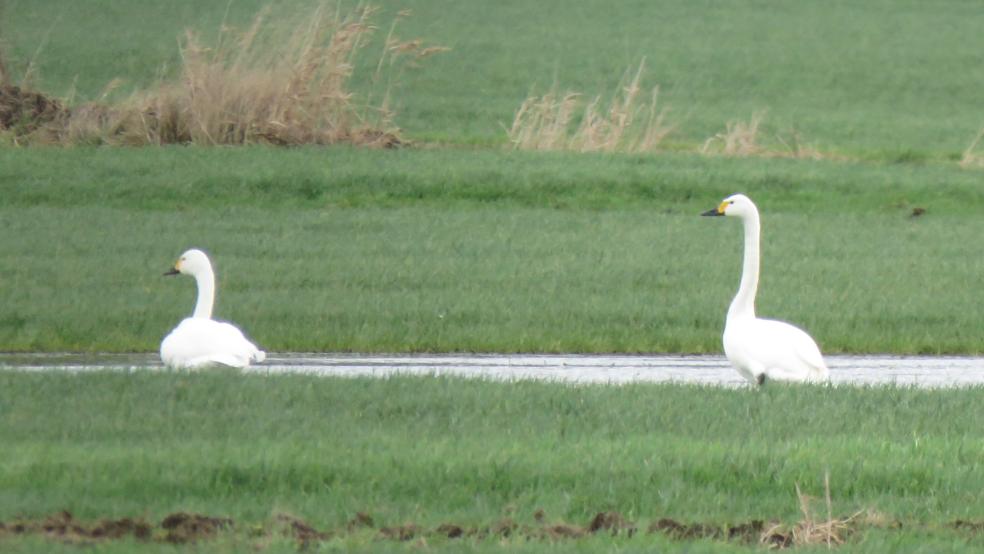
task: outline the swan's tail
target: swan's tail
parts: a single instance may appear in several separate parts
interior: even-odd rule
[[[251,355],[251,360],[256,363],[262,363],[266,358],[266,352],[258,349],[254,351],[252,357]]]

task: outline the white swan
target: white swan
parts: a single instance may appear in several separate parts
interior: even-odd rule
[[[252,362],[262,362],[267,355],[247,339],[239,329],[231,324],[211,319],[215,290],[214,274],[208,256],[199,249],[191,249],[182,254],[167,275],[187,274],[196,278],[198,293],[196,306],[192,316],[183,320],[161,343],[160,356],[165,365],[174,368],[196,368],[217,364],[240,368],[246,367]]]
[[[759,250],[760,222],[758,210],[749,198],[741,194],[736,194],[723,200],[717,208],[701,214],[705,216],[737,216],[743,221],[745,238],[743,270],[739,289],[728,310],[723,338],[724,350],[729,361],[742,376],[754,383],[762,384],[767,379],[794,381],[826,381],[829,377],[829,372],[817,344],[806,332],[788,323],[756,317],[754,303],[758,285],[760,259]]]

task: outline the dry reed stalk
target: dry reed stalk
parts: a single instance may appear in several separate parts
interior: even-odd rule
[[[978,144],[984,136],[984,127],[982,127],[974,139],[964,151],[959,164],[961,168],[980,167],[984,167],[984,154],[976,152]]]
[[[658,87],[654,87],[649,100],[640,106],[641,80],[644,69],[643,60],[632,78],[622,85],[607,106],[602,107],[602,96],[595,96],[584,108],[576,129],[571,133],[570,126],[579,107],[580,93],[569,92],[562,95],[554,89],[542,96],[530,96],[521,104],[507,133],[514,148],[532,150],[570,150],[582,152],[639,152],[654,151],[673,128],[665,122],[666,108],[657,109]]]
[[[7,59],[5,54],[6,50],[5,44],[0,37],[0,86],[8,86],[10,83],[10,77],[8,69]],[[0,11],[0,16],[2,16],[2,11]]]

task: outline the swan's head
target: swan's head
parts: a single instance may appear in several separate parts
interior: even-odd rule
[[[210,262],[206,254],[202,251],[198,249],[190,249],[183,253],[175,263],[173,269],[164,274],[169,275],[185,274],[193,276],[211,270]]]
[[[757,213],[757,209],[754,203],[746,196],[742,194],[735,194],[724,199],[717,208],[702,213],[703,216],[733,216],[744,217]]]

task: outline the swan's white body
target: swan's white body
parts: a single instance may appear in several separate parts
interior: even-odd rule
[[[248,340],[238,328],[231,324],[211,319],[215,291],[214,274],[207,256],[201,250],[193,249],[183,253],[169,274],[186,273],[196,278],[198,294],[195,310],[192,316],[183,320],[161,343],[160,354],[163,364],[173,368],[193,369],[213,365],[222,365],[240,368],[246,367],[255,362],[262,362],[265,358],[265,353]]]
[[[738,194],[725,199],[716,210],[706,211],[703,215],[737,216],[743,221],[745,238],[743,272],[739,289],[728,310],[723,338],[725,353],[730,362],[741,375],[753,383],[762,383],[767,379],[816,382],[829,380],[829,371],[815,341],[803,330],[784,322],[756,317],[754,303],[757,291],[760,261],[759,246],[760,226],[759,213],[754,203],[746,196]]]

